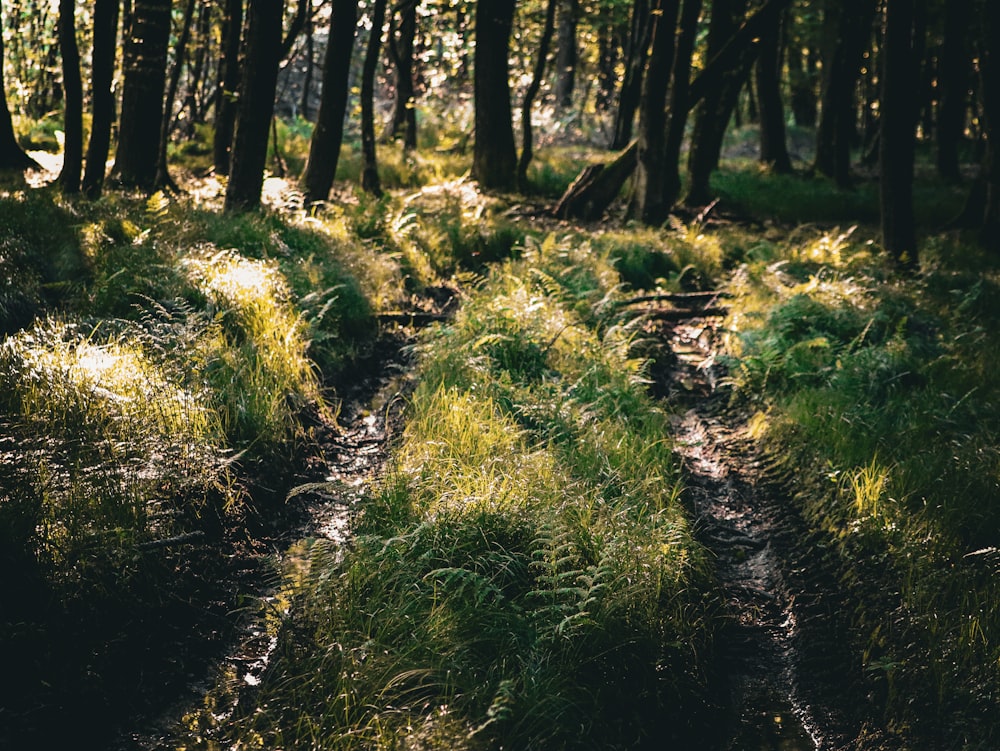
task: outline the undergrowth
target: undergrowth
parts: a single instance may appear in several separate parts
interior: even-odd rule
[[[738,396],[756,406],[755,431],[797,482],[798,498],[810,522],[827,533],[841,560],[842,580],[861,604],[851,618],[859,656],[872,688],[870,711],[886,714],[892,729],[913,729],[940,748],[989,749],[1000,686],[1000,617],[994,605],[998,596],[1000,510],[1000,391],[996,381],[1000,287],[995,268],[969,273],[976,249],[937,238],[924,248],[924,270],[919,278],[900,279],[886,269],[869,244],[853,243],[848,232],[766,249],[768,259],[745,264],[728,287],[736,297],[729,322],[732,377]]]
[[[430,332],[421,343],[420,385],[411,399],[409,421],[392,470],[360,510],[350,550],[319,540],[304,542],[298,564],[288,572],[293,614],[280,631],[279,650],[254,703],[238,720],[240,742],[246,746],[481,748],[640,748],[686,737],[696,723],[696,695],[703,689],[701,652],[710,639],[713,606],[706,556],[695,542],[678,500],[679,480],[666,417],[645,395],[641,363],[629,359],[630,333],[605,322],[600,312],[617,292],[618,277],[605,256],[552,237],[528,244],[523,260],[501,266],[476,291],[452,324]]]

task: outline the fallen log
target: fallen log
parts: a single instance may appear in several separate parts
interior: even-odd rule
[[[638,141],[633,141],[623,152],[610,163],[590,165],[584,169],[567,189],[555,207],[554,214],[563,219],[573,218],[585,221],[598,219],[618,195],[624,185],[634,171],[638,162]]]

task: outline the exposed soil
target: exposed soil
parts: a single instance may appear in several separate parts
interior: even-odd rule
[[[669,399],[673,411],[678,450],[683,459],[688,502],[695,516],[699,538],[715,556],[717,573],[726,601],[726,623],[719,636],[714,678],[722,721],[713,747],[727,751],[803,751],[877,747],[877,743],[856,745],[863,730],[857,709],[865,700],[858,696],[858,669],[848,652],[839,614],[842,604],[835,577],[785,491],[747,433],[745,414],[730,406],[727,388],[718,384],[723,371],[715,360],[718,319],[705,317],[674,324],[655,324],[648,333],[669,345],[672,355],[660,358],[658,391]]]

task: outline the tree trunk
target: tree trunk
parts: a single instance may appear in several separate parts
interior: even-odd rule
[[[961,177],[959,163],[959,145],[963,137],[968,101],[968,72],[970,60],[966,41],[971,17],[971,0],[951,0],[945,4],[945,34],[939,62],[939,85],[941,90],[937,116],[937,168],[939,176],[949,181],[958,182]]]
[[[587,221],[598,219],[617,197],[628,179],[636,171],[638,151],[638,141],[631,143],[612,163],[590,165],[581,172],[560,199],[553,212],[557,217],[565,219],[575,218]]]
[[[681,15],[672,74],[671,94],[669,106],[669,122],[665,146],[663,184],[663,215],[653,223],[659,224],[666,220],[669,212],[679,200],[681,190],[680,169],[680,154],[691,104],[689,100],[690,74],[694,49],[703,0],[684,0]]]
[[[616,83],[616,69],[619,59],[619,53],[621,46],[621,36],[618,29],[610,23],[602,24],[599,34],[598,43],[599,54],[598,59],[598,81],[595,108],[598,113],[605,113],[609,111],[613,102]]]
[[[167,156],[171,127],[173,120],[173,108],[179,86],[180,79],[185,60],[195,9],[196,0],[188,0],[186,5],[180,34],[175,50],[175,58],[167,88],[162,119],[159,132],[159,143],[156,173],[153,187],[177,190],[177,187],[169,173],[167,161]]]
[[[828,0],[826,7],[828,31],[833,37],[824,56],[824,69],[821,112],[817,135],[815,169],[822,174],[835,179],[838,185],[845,188],[851,186],[850,159],[851,148],[856,135],[856,126],[854,94],[864,52],[871,35],[871,25],[875,9],[875,0],[846,0],[842,3]]]
[[[227,187],[224,208],[228,213],[259,209],[271,120],[274,108],[278,69],[281,57],[283,8],[283,0],[250,0],[248,8],[248,21],[246,45],[246,58],[239,93],[239,104],[232,153],[230,178]]]
[[[984,48],[981,62],[982,94],[987,146],[985,161],[985,209],[980,237],[981,244],[994,254],[1000,254],[1000,145],[997,141],[1000,136],[1000,54],[1000,6],[995,2],[987,2],[984,14]]]
[[[474,80],[475,118],[475,137],[472,174],[482,187],[489,189],[513,189],[516,185],[516,147],[514,141],[508,71],[509,42],[516,0],[482,0],[476,4],[476,50]]]
[[[561,110],[569,109],[572,105],[575,86],[577,59],[577,20],[580,12],[579,0],[560,0],[558,19],[557,57],[556,62],[557,78],[555,90],[555,97],[557,105]]]
[[[311,14],[306,23],[305,34],[306,41],[305,68],[303,79],[303,85],[300,106],[301,116],[308,121],[313,120],[310,114],[311,102],[311,92],[314,68],[315,67],[314,50],[314,26]]]
[[[688,156],[688,193],[684,201],[689,205],[698,206],[710,203],[713,197],[710,187],[710,176],[717,169],[724,136],[749,68],[741,65],[729,75],[717,86],[710,88],[698,108]],[[714,0],[710,17],[706,53],[706,59],[714,59],[735,32],[746,11],[747,0]]]
[[[343,135],[344,119],[348,99],[350,66],[358,13],[358,0],[334,0],[330,30],[324,62],[322,91],[317,119],[311,141],[309,154],[302,180],[307,204],[313,204],[327,200],[335,177]]]
[[[760,162],[768,166],[771,171],[778,174],[787,174],[792,172],[792,166],[786,143],[785,116],[781,94],[781,83],[780,79],[782,67],[781,34],[782,16],[778,15],[771,24],[766,27],[761,36],[760,51],[756,66],[756,84],[760,109]]]
[[[382,194],[377,166],[374,115],[374,78],[382,47],[381,40],[385,18],[386,0],[374,0],[371,11],[372,26],[369,37],[363,67],[361,91],[362,149],[363,155],[362,188],[379,198]]]
[[[899,264],[911,267],[917,264],[917,249],[912,196],[917,108],[912,94],[918,82],[917,61],[914,54],[914,26],[917,0],[886,0],[882,57],[880,165],[880,194],[882,241],[885,248]]]
[[[616,114],[614,134],[611,145],[611,149],[623,149],[632,140],[633,126],[636,112],[640,103],[643,78],[650,41],[652,27],[650,13],[649,0],[634,0],[625,60],[625,71],[619,96],[618,109]]]
[[[675,51],[675,33],[680,0],[654,0],[651,7],[652,27],[651,50],[643,84],[637,147],[637,167],[634,192],[630,210],[631,215],[647,224],[657,224],[665,218],[670,207],[665,205],[663,173],[664,174],[667,96]]]
[[[816,72],[816,54],[811,48],[807,54],[803,54],[801,50],[792,47],[787,50],[787,62],[789,71],[790,97],[790,104],[795,124],[800,127],[811,128],[816,126],[818,112],[818,103],[815,86]]]
[[[417,9],[420,0],[405,0],[405,4],[398,11],[400,17],[398,35],[394,32],[395,22],[390,24],[390,51],[394,67],[395,98],[391,131],[394,138],[402,136],[405,149],[415,149],[417,145],[417,126],[415,102],[415,90],[413,76],[414,44],[417,26]]]
[[[83,93],[80,66],[80,55],[76,39],[75,0],[60,0],[58,26],[60,47],[62,55],[63,84],[64,92],[64,161],[58,180],[59,185],[64,193],[73,194],[80,192],[83,157]]]
[[[13,124],[6,95],[6,89],[3,79],[4,43],[0,33],[0,170],[12,170],[21,172],[30,168],[40,168],[36,161],[27,155],[18,143],[13,128]]]
[[[118,140],[112,177],[123,186],[151,189],[156,175],[158,151],[158,139],[153,135],[159,133],[162,117],[168,46],[171,21],[171,0],[136,0],[133,7],[129,33],[125,41],[125,73]]]
[[[200,105],[199,101],[205,75],[206,60],[208,55],[211,26],[211,5],[203,4],[199,11],[197,27],[197,41],[188,79],[182,111],[188,111],[188,126],[186,130],[187,138],[192,139],[195,135],[195,124],[201,122],[203,109]]]
[[[112,86],[117,49],[117,30],[120,0],[95,0],[93,14],[92,81],[92,120],[82,187],[86,197],[95,199],[101,196],[107,166],[115,104]]]
[[[537,54],[532,80],[525,94],[521,110],[522,136],[522,150],[517,167],[517,182],[519,189],[523,192],[527,192],[527,170],[533,155],[533,132],[531,119],[533,102],[539,90],[546,66],[554,28],[555,13],[558,0],[548,0],[546,8],[546,16]]]
[[[240,60],[243,20],[243,0],[224,0],[225,4],[222,47],[218,66],[219,78],[216,94],[215,127],[213,142],[213,161],[215,173],[221,176],[229,175],[230,170],[230,162],[233,134],[237,112],[237,90],[241,81]]]

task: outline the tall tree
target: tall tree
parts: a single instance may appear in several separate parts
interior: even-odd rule
[[[560,0],[558,16],[558,24],[555,95],[557,106],[563,109],[567,109],[572,106],[573,96],[575,88],[578,52],[577,47],[577,24],[580,11],[579,0]]]
[[[986,201],[981,234],[981,243],[995,254],[1000,254],[1000,94],[1000,4],[991,0],[985,3],[984,19],[984,40],[981,67],[983,108],[987,138],[987,148],[985,164]]]
[[[224,9],[222,31],[222,42],[218,67],[218,81],[215,97],[215,127],[213,139],[213,162],[216,175],[228,175],[230,168],[230,155],[237,110],[237,92],[241,78],[240,55],[243,21],[243,0],[224,0]]]
[[[881,224],[883,245],[897,262],[909,266],[917,264],[917,249],[913,203],[913,185],[917,104],[912,94],[918,81],[915,29],[920,0],[886,0],[884,14],[884,41],[882,51],[881,84],[880,95],[881,133],[879,151]]]
[[[787,148],[784,110],[781,92],[782,48],[781,42],[782,24],[782,15],[776,15],[773,21],[762,31],[759,56],[756,65],[756,85],[760,110],[760,161],[777,174],[786,174],[792,172],[792,164]]]
[[[624,66],[624,75],[620,91],[611,148],[617,150],[625,148],[632,139],[634,121],[641,97],[643,78],[652,34],[652,26],[650,12],[650,0],[634,0],[626,48]]]
[[[83,90],[80,66],[80,55],[76,37],[75,0],[60,0],[59,6],[58,30],[62,61],[64,100],[64,161],[58,180],[59,185],[64,193],[73,194],[80,192],[83,161]]]
[[[670,206],[665,205],[663,175],[664,171],[667,97],[675,50],[675,33],[680,0],[653,0],[651,5],[652,27],[651,49],[643,83],[642,99],[640,104],[636,177],[630,212],[637,218],[648,224],[657,224],[665,219]]]
[[[417,127],[413,65],[414,61],[414,44],[417,27],[417,10],[420,0],[402,0],[400,6],[391,13],[389,39],[389,48],[394,70],[395,95],[391,130],[393,137],[402,137],[405,149],[415,149],[417,145]],[[399,19],[397,35],[395,19],[398,13]]]
[[[348,87],[351,59],[357,22],[358,0],[333,0],[330,31],[324,61],[322,92],[316,124],[313,132],[308,159],[302,180],[306,202],[312,204],[324,201],[328,198],[335,177],[343,135],[344,119],[348,98]]]
[[[936,123],[937,145],[937,167],[939,175],[946,180],[957,182],[960,178],[959,159],[959,144],[962,138],[968,105],[968,82],[969,59],[967,39],[971,17],[971,0],[950,0],[945,5],[945,30],[939,65],[939,80],[940,96]]]
[[[82,185],[85,195],[92,199],[98,198],[102,192],[110,146],[111,130],[114,118],[114,97],[112,85],[117,49],[116,42],[120,0],[95,0],[93,12],[93,34],[91,83],[92,113],[91,129],[86,156],[86,163]]]
[[[167,158],[173,114],[173,110],[190,37],[195,7],[195,0],[187,0],[184,13],[181,31],[175,49],[174,62],[167,88],[159,134],[156,173],[154,180],[154,187],[174,190],[178,189],[169,173]]]
[[[834,178],[839,186],[846,187],[851,184],[850,167],[850,152],[856,133],[855,88],[859,77],[863,54],[871,35],[871,26],[875,11],[875,0],[827,0],[824,21],[828,38],[824,55],[824,69],[819,126],[817,130],[815,169],[822,174]]]
[[[688,191],[684,201],[689,205],[698,206],[709,204],[713,197],[710,185],[710,176],[717,169],[725,133],[737,102],[737,98],[749,72],[749,65],[745,64],[737,66],[724,77],[720,85],[709,89],[697,110],[688,157]],[[748,0],[713,0],[707,38],[706,58],[712,60],[718,55],[736,31],[746,11]]]
[[[522,138],[522,148],[517,167],[517,184],[523,193],[527,188],[527,170],[533,155],[533,141],[532,108],[534,100],[540,88],[546,65],[552,38],[554,31],[556,8],[558,0],[547,0],[545,19],[537,53],[532,79],[525,93],[521,110]]]
[[[516,184],[516,148],[514,140],[509,82],[509,45],[516,0],[480,0],[476,5],[476,43],[474,83],[475,135],[472,175],[484,188],[513,189]]]
[[[227,213],[259,209],[271,119],[273,115],[279,63],[281,59],[283,8],[283,0],[249,0],[246,45],[246,56],[239,93],[238,112],[231,159],[231,167],[224,206]]]
[[[39,167],[38,163],[27,155],[18,143],[13,128],[13,123],[6,95],[6,89],[3,79],[4,45],[1,33],[0,35],[0,170],[13,170],[22,172],[27,169]],[[2,12],[2,5],[0,5],[0,12]]]
[[[371,29],[363,66],[361,91],[362,141],[363,164],[362,175],[362,188],[375,196],[381,196],[382,192],[377,167],[375,127],[374,122],[374,79],[382,47],[382,37],[386,7],[386,0],[374,0],[371,11]]]
[[[168,47],[171,21],[171,0],[135,0],[125,41],[124,79],[118,140],[112,178],[122,185],[147,189],[153,186],[156,173],[159,140],[153,135],[159,133],[162,118]]]

